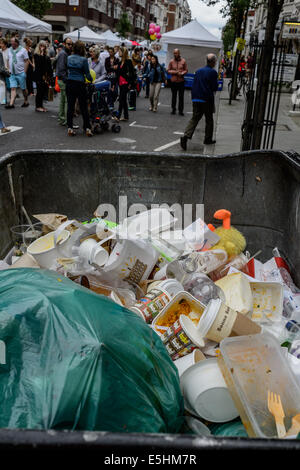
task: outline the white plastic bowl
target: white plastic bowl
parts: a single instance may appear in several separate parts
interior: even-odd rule
[[[235,406],[217,362],[216,357],[198,362],[186,370],[180,378],[181,389],[185,400],[185,407],[190,413],[212,422],[223,423],[234,419],[240,415]]]

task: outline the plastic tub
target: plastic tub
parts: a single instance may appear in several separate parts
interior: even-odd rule
[[[224,339],[220,345],[222,357],[218,358],[221,369],[247,432],[250,437],[273,438],[277,437],[276,427],[274,418],[268,409],[268,391],[279,394],[285,414],[284,423],[287,431],[290,427],[292,417],[300,412],[300,387],[291,369],[285,353],[273,336],[267,333]]]
[[[263,321],[265,316],[269,320],[274,321],[282,319],[283,303],[283,287],[280,283],[274,282],[250,282],[250,286],[252,291],[253,299],[253,307],[252,320],[257,322]]]

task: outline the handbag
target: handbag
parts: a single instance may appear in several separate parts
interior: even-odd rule
[[[0,66],[0,76],[6,77],[10,77],[11,73],[6,69],[4,65],[2,66]]]
[[[54,87],[56,92],[59,93],[61,91],[58,83],[58,76],[56,76],[55,81],[55,87]]]

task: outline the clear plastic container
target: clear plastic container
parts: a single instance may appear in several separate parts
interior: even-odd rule
[[[268,333],[263,334],[226,338],[220,343],[221,355],[218,360],[226,382],[249,437],[276,438],[277,436],[275,421],[273,416],[268,409],[268,390],[280,395],[285,415],[284,422],[287,432],[292,424],[292,417],[300,412],[300,388],[287,360],[285,352],[278,343],[275,337]]]
[[[166,271],[167,278],[172,279],[176,279],[183,284],[184,290],[188,292],[203,304],[207,306],[210,300],[219,298],[223,301],[225,301],[225,297],[223,292],[221,288],[216,285],[208,276],[202,273],[197,272],[187,273],[184,268],[183,260],[176,260],[171,263],[167,266]]]

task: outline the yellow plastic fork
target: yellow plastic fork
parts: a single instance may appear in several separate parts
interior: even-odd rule
[[[272,392],[268,390],[268,408],[270,412],[274,417],[275,418],[277,433],[279,438],[283,438],[286,434],[286,431],[284,423],[284,418],[285,416],[281,401],[281,399],[280,395]]]

